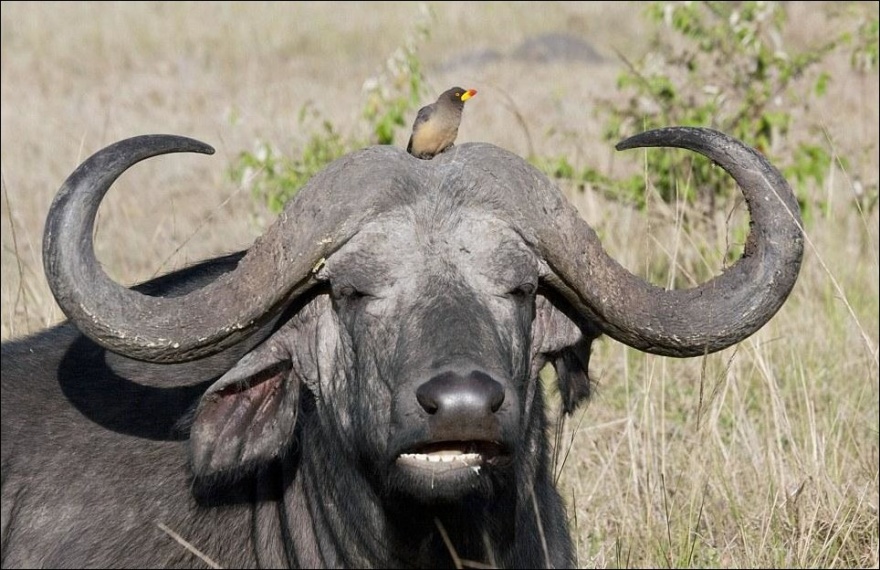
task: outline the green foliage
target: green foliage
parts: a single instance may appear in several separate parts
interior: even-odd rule
[[[303,125],[308,117],[320,121],[320,130],[313,130],[302,151],[291,156],[287,156],[263,141],[258,142],[256,150],[252,152],[241,152],[236,163],[230,167],[229,174],[238,184],[250,184],[253,195],[258,199],[264,202],[271,211],[278,212],[282,210],[286,202],[319,171],[332,161],[348,152],[348,144],[329,121],[321,120],[317,112],[306,103],[301,110],[298,124]]]
[[[421,62],[418,56],[418,47],[430,37],[430,24],[435,14],[426,6],[413,31],[402,46],[390,57],[382,73],[376,78],[369,79],[365,87],[367,98],[362,114],[370,127],[372,144],[394,144],[397,129],[411,126],[412,111],[419,108],[427,93]]]
[[[614,141],[635,130],[671,125],[710,126],[745,141],[769,157],[802,190],[807,180],[822,184],[831,162],[830,152],[817,145],[801,143],[790,149],[789,134],[795,118],[808,121],[808,114],[799,112],[809,106],[809,97],[797,93],[798,80],[842,42],[842,38],[829,38],[801,53],[786,51],[781,39],[788,19],[784,5],[777,2],[655,2],[648,7],[648,17],[666,27],[652,41],[651,57],[629,64],[619,81],[620,88],[633,94],[622,107],[613,110],[621,118],[605,132]],[[728,176],[706,160],[693,160],[692,155],[674,152],[650,152],[648,156],[648,171],[660,196],[669,203],[680,197],[712,209],[717,198],[731,196],[735,190]],[[817,98],[825,92],[829,76],[823,73],[816,80],[811,94]],[[676,182],[690,178],[689,189],[682,197]],[[677,39],[684,47],[675,47]]]
[[[365,136],[343,135],[329,120],[325,119],[308,103],[301,108],[299,118],[301,130],[311,129],[308,140],[302,149],[286,154],[263,141],[258,141],[255,151],[243,151],[228,170],[231,179],[238,184],[250,185],[253,195],[273,212],[280,212],[286,203],[307,183],[310,178],[334,160],[351,151],[373,144],[393,144],[399,129],[408,127],[427,91],[424,75],[418,53],[419,47],[429,38],[430,24],[434,18],[434,12],[426,5],[421,5],[420,17],[403,45],[394,52],[376,77],[370,78],[364,84],[366,99],[361,116],[365,122],[364,128],[369,134]],[[317,128],[306,125],[306,118],[311,119],[311,125],[318,124]]]
[[[603,194],[610,199],[628,204],[641,209],[646,205],[644,187],[644,180],[640,178],[632,178],[621,181],[612,179],[590,166],[586,166],[580,169],[573,165],[567,156],[562,155],[552,157],[538,156],[529,157],[529,161],[548,176],[554,179],[571,182],[577,190],[583,191],[588,187]]]
[[[788,21],[784,2],[747,2],[652,2],[644,12],[657,26],[646,55],[633,62],[621,56],[627,68],[617,77],[621,96],[599,102],[597,110],[604,118],[603,136],[612,143],[639,131],[673,125],[713,127],[740,139],[766,154],[796,188],[806,218],[813,209],[825,210],[822,198],[809,199],[809,187],[823,183],[832,166],[832,157],[823,142],[820,125],[810,122],[809,109],[814,99],[824,96],[833,77],[817,68],[827,55],[841,46],[850,45],[852,66],[865,73],[876,70],[878,58],[878,17],[860,17],[856,31],[822,39],[800,52],[787,49],[782,40]],[[307,104],[300,111],[300,126],[305,128],[304,117],[311,119],[311,129],[305,146],[287,154],[260,140],[255,151],[241,153],[228,172],[237,183],[249,184],[255,196],[276,213],[317,172],[344,153],[372,144],[394,144],[428,94],[418,48],[428,39],[435,16],[429,7],[422,3],[420,16],[400,48],[394,51],[376,76],[365,80],[359,135],[343,134]],[[707,213],[728,208],[727,199],[738,195],[730,177],[708,161],[682,150],[648,151],[644,171],[621,180],[612,180],[590,165],[578,169],[569,156],[534,156],[529,159],[549,176],[574,183],[581,190],[588,185],[610,198],[642,208],[646,205],[645,177],[665,202],[683,201]],[[797,124],[816,140],[796,142],[791,129]],[[873,193],[864,202],[873,208]]]
[[[848,35],[825,38],[801,52],[787,50],[782,40],[788,21],[784,2],[652,2],[645,12],[658,26],[647,54],[635,62],[623,58],[626,68],[618,77],[618,87],[624,96],[601,102],[598,111],[605,116],[604,136],[613,143],[639,131],[673,125],[712,127],[747,142],[776,163],[795,187],[807,215],[812,202],[805,199],[808,183],[822,184],[833,160],[829,151],[819,144],[807,142],[792,143],[791,129],[796,120],[821,141],[819,125],[810,123],[808,110],[812,99],[823,96],[832,77],[823,72],[809,74],[828,54],[848,41]],[[646,172],[661,198],[668,203],[684,200],[708,212],[725,205],[725,199],[737,195],[728,174],[690,153],[664,150],[647,152]],[[638,205],[643,205],[644,172],[608,185],[589,167],[579,172],[556,168],[562,159],[536,159],[536,163],[552,176],[569,179],[581,184],[597,180],[605,193]],[[861,49],[858,61],[871,61],[871,49]],[[865,25],[862,36],[876,35],[876,26]],[[812,82],[809,91],[802,90],[804,80]]]

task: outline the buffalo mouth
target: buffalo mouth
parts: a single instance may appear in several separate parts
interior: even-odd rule
[[[502,466],[510,463],[510,452],[502,445],[496,442],[486,441],[445,441],[424,444],[416,446],[398,456],[396,462],[398,466],[437,474],[448,473],[465,469],[469,469],[477,473],[483,466]]]

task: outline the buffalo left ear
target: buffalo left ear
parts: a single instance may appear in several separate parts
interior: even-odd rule
[[[558,381],[558,385],[564,412],[569,415],[583,402],[589,398],[591,391],[591,383],[588,373],[592,338],[589,340],[581,338],[578,342],[555,353],[549,360],[555,369]]]
[[[278,457],[293,438],[299,399],[299,382],[295,375],[290,355],[277,333],[245,356],[205,392],[198,406],[190,433],[190,464],[196,478],[236,478],[249,473],[258,466]]]
[[[598,329],[569,310],[562,299],[554,295],[545,293],[537,296],[535,306],[536,310],[532,332],[533,338],[534,362],[538,369],[548,362],[555,368],[563,410],[566,414],[570,414],[591,395],[591,381],[589,375],[589,365],[592,341],[601,335]]]

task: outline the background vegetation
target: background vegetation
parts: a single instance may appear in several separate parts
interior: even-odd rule
[[[690,154],[672,151],[613,153],[613,142],[646,127],[670,124],[703,124],[734,134],[765,152],[790,177],[806,213],[807,250],[801,277],[789,301],[764,329],[737,346],[702,359],[676,360],[645,355],[607,339],[597,342],[591,370],[600,383],[592,402],[556,428],[560,488],[568,501],[581,567],[878,567],[878,384],[878,137],[877,3],[418,3],[348,4],[158,3],[2,3],[2,122],[2,339],[22,336],[61,320],[44,280],[39,252],[43,220],[56,188],[84,157],[119,138],[151,132],[186,134],[217,146],[214,158],[178,155],[140,164],[115,185],[100,212],[96,245],[108,271],[123,282],[140,281],[206,256],[247,247],[301,183],[330,159],[366,143],[405,145],[414,111],[453,83],[480,90],[466,109],[459,140],[492,142],[528,158],[552,175],[623,265],[661,285],[687,286],[719,271],[738,253],[748,223],[730,181]]]

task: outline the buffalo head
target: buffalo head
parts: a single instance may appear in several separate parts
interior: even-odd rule
[[[201,288],[177,297],[151,297],[115,283],[104,273],[94,255],[91,232],[99,202],[116,178],[138,161],[168,152],[213,152],[201,142],[174,136],[141,136],[112,145],[87,160],[64,184],[50,211],[44,241],[45,268],[59,305],[84,333],[108,349],[142,361],[171,362],[194,360],[223,351],[275,321],[274,332],[214,383],[201,398],[190,428],[190,458],[196,479],[231,482],[271,462],[294,456],[317,478],[366,489],[360,506],[346,508],[362,513],[416,505],[427,511],[465,504],[482,513],[494,505],[520,505],[494,515],[516,517],[521,528],[532,528],[539,510],[542,533],[566,527],[547,469],[546,417],[537,373],[547,362],[555,366],[566,411],[571,411],[589,392],[588,368],[591,342],[601,333],[645,352],[681,357],[707,354],[735,344],[759,329],[779,309],[796,280],[803,251],[798,205],[784,178],[758,153],[726,135],[706,129],[670,128],[642,133],[618,145],[619,149],[653,146],[681,147],[704,154],[725,169],[741,186],[753,223],[742,257],[718,276],[690,290],[664,290],[635,276],[608,256],[591,228],[547,178],[516,155],[489,144],[462,144],[428,162],[391,146],[372,147],[346,155],[315,176],[231,271]],[[569,539],[560,539],[559,552],[531,563],[568,564],[572,560]]]

